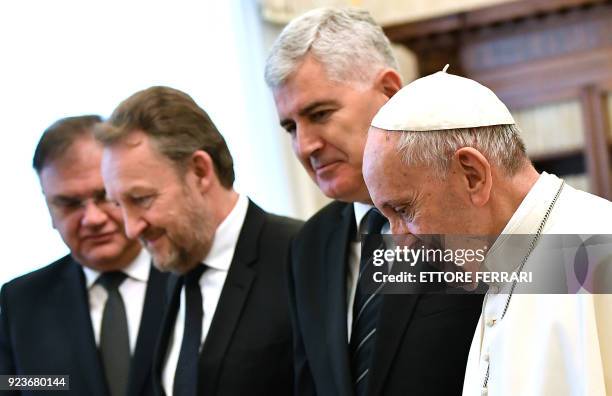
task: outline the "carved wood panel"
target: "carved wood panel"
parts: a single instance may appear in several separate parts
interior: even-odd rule
[[[553,152],[532,159],[539,169],[567,173],[588,172],[592,192],[611,200],[612,196],[609,113],[605,102],[608,92],[612,91],[612,0],[521,0],[476,10],[432,19],[385,27],[385,31],[393,42],[401,43],[417,54],[420,75],[426,75],[441,70],[446,63],[450,63],[450,72],[472,78],[491,88],[512,111],[567,100],[576,100],[581,103],[584,131],[584,149]]]

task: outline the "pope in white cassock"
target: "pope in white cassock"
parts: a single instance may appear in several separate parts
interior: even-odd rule
[[[513,261],[525,271],[534,267],[542,234],[612,234],[612,202],[571,187],[554,175],[537,172],[528,159],[517,126],[505,105],[487,88],[472,80],[449,74],[445,70],[417,80],[403,88],[383,106],[373,120],[364,155],[363,174],[374,203],[389,220],[393,234],[493,235],[497,237],[485,260],[504,250],[509,234],[530,234],[530,247],[504,258]],[[463,395],[601,395],[612,394],[612,294],[520,294],[520,287],[489,287],[470,350],[463,389]]]

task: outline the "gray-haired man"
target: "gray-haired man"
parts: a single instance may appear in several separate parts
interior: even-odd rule
[[[556,239],[547,239],[545,234],[573,234],[579,240],[597,236],[600,252],[610,255],[611,222],[601,220],[612,218],[612,202],[572,188],[555,175],[537,172],[527,157],[519,129],[505,105],[487,88],[472,80],[442,72],[419,79],[405,87],[381,109],[373,120],[364,156],[364,175],[374,203],[382,210],[395,233],[488,236],[494,240],[486,255],[486,267],[475,266],[470,272],[483,271],[494,273],[503,267],[524,274],[541,273],[546,283],[534,279],[534,283],[486,281],[490,286],[469,353],[463,395],[608,395],[612,389],[612,323],[609,319],[612,305],[612,295],[592,289],[583,279],[585,289],[575,295],[552,294],[548,288],[535,289],[530,287],[546,284],[561,272],[564,282],[572,280],[563,267],[569,263],[576,272],[578,262],[591,266],[589,273],[599,269],[597,253],[586,251],[587,245],[562,243],[558,235],[546,235]],[[457,244],[455,238],[448,238],[443,244],[443,249]],[[555,263],[551,268],[547,263],[550,259]],[[574,262],[573,255],[583,258]]]
[[[325,195],[336,200],[312,217],[297,236],[292,247],[290,270],[290,290],[296,373],[296,393],[302,395],[363,395],[370,394],[451,395],[460,393],[470,343],[480,310],[480,296],[408,295],[385,295],[364,293],[357,274],[368,264],[360,263],[359,233],[369,232],[378,233],[387,226],[379,213],[375,212],[361,172],[363,153],[369,125],[374,115],[401,87],[401,77],[388,40],[367,12],[350,9],[325,8],[312,11],[291,22],[283,31],[273,47],[266,66],[266,80],[273,93],[281,125],[291,136],[294,152],[308,173]]]

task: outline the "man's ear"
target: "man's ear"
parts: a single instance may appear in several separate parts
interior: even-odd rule
[[[198,189],[204,194],[211,186],[215,177],[214,165],[211,157],[205,150],[198,150],[192,154],[190,161],[189,166],[195,177]]]
[[[393,69],[389,68],[384,68],[378,75],[375,81],[375,86],[389,99],[402,88],[402,81],[401,77],[398,72]]]
[[[486,204],[489,200],[492,188],[491,164],[482,154],[481,152],[471,147],[463,147],[456,151],[452,159],[452,168],[461,178],[461,182],[473,205],[480,207]]]

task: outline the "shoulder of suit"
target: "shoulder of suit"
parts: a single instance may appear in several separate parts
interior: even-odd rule
[[[304,222],[300,220],[284,216],[277,215],[275,214],[267,213],[267,222],[273,226],[278,228],[293,235],[303,226]]]
[[[53,283],[53,279],[61,277],[70,266],[78,265],[73,260],[70,255],[67,255],[46,266],[16,278],[6,283],[3,287],[6,290],[22,291],[27,292],[31,290],[39,293]]]
[[[321,209],[308,219],[297,236],[300,237],[312,234],[318,234],[322,231],[334,228],[342,218],[344,211],[352,204],[338,201],[333,201]]]
[[[304,222],[300,220],[284,216],[277,215],[264,210],[256,204],[250,200],[250,210],[254,213],[258,212],[264,216],[265,220],[265,224],[267,228],[273,231],[281,233],[290,237],[294,236],[297,232],[302,226]]]

